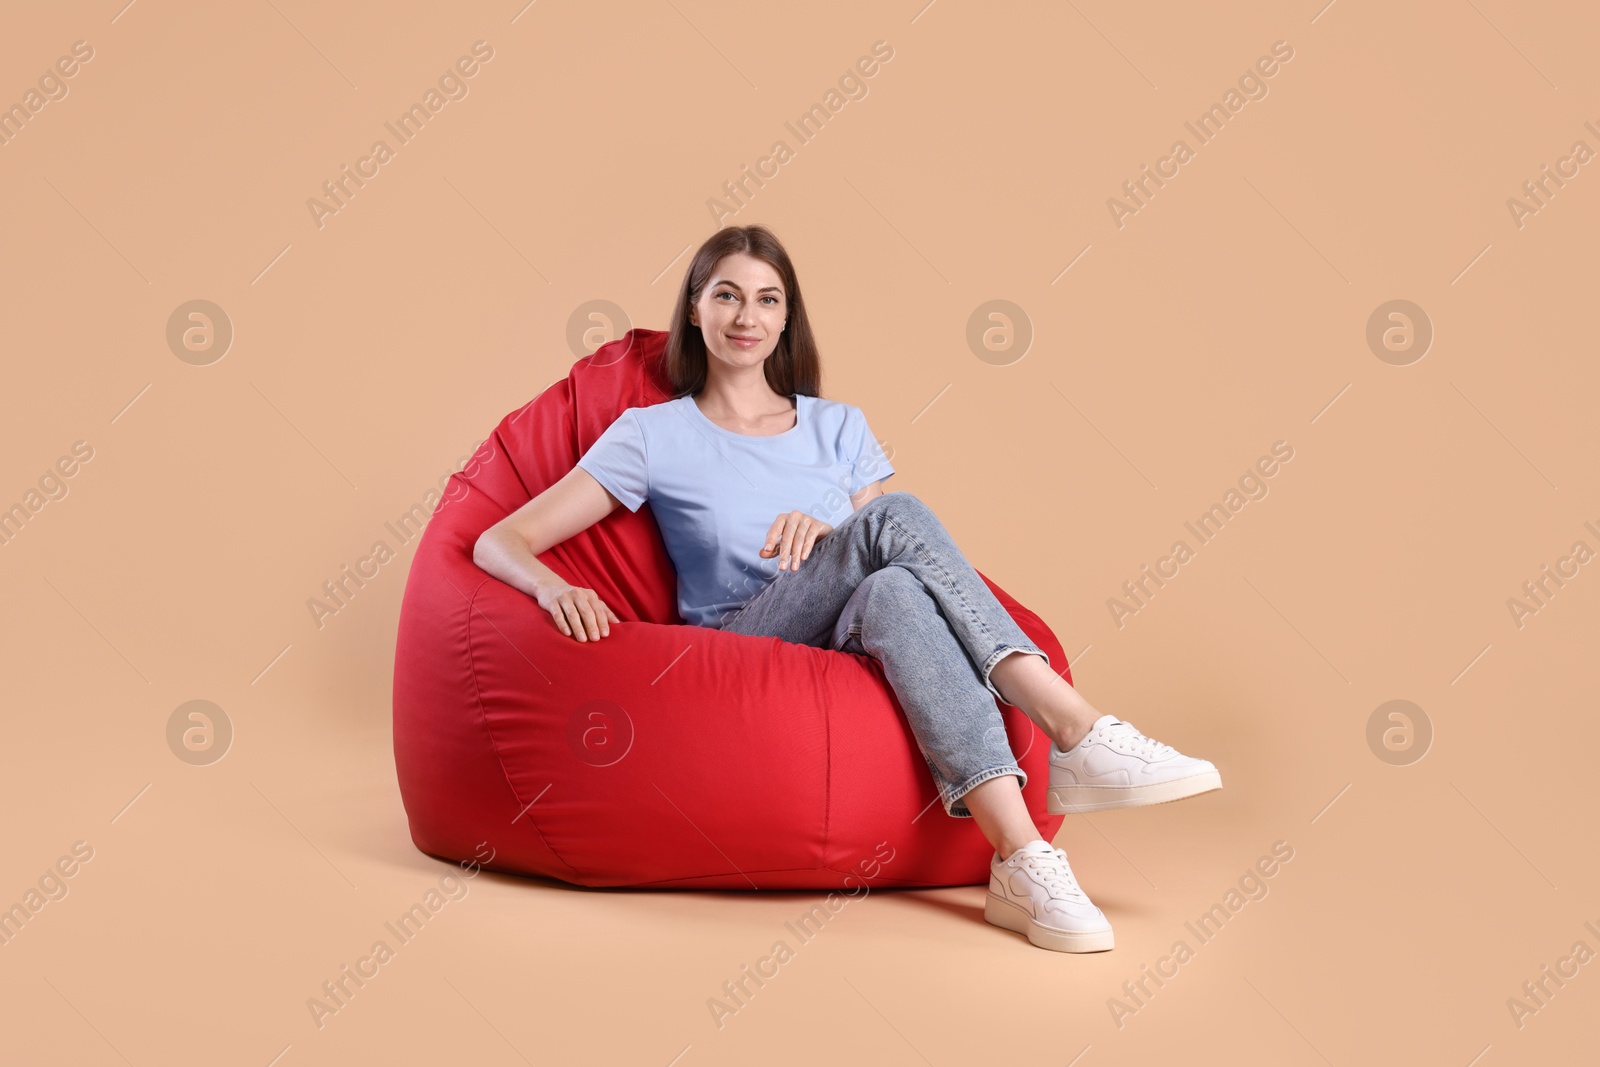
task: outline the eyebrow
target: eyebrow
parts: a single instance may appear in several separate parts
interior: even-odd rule
[[[713,288],[724,285],[740,291],[744,291],[735,282],[725,279],[717,279],[712,284]],[[781,295],[782,291],[780,287],[776,286],[768,286],[757,290],[758,294],[766,292],[775,292]]]

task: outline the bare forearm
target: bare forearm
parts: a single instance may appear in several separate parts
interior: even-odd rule
[[[512,529],[489,530],[476,544],[473,557],[474,563],[489,574],[531,596],[537,597],[541,586],[565,582],[552,569],[537,559],[524,539]]]

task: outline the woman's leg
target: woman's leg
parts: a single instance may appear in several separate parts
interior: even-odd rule
[[[941,600],[941,610],[947,610],[954,599],[989,618],[989,631],[1007,636],[1009,643],[987,657],[976,654],[969,640],[966,651],[981,671],[986,658],[991,662],[983,684],[1001,700],[1022,710],[1064,751],[1073,748],[1102,714],[1050,666],[1048,656],[1031,643],[965,559],[936,515],[911,494],[887,494],[879,500],[901,495],[910,499],[890,502],[894,509],[890,523],[919,544],[921,558],[942,558],[946,566],[919,572],[926,579],[930,573],[939,578],[930,588],[947,592]]]
[[[1004,777],[1011,779],[1011,790],[988,790],[984,798],[991,797],[992,828],[1006,839],[1026,833],[1021,843],[1037,838],[1019,792],[1027,777],[1016,762],[997,702],[983,685],[928,588],[908,569],[894,564],[868,575],[849,598],[832,630],[831,643],[840,650],[869,655],[880,662],[933,777],[947,813],[956,818],[975,815],[961,799],[979,785]],[[1008,795],[1016,800],[1014,807],[1004,803]]]
[[[987,780],[967,791],[962,798],[981,831],[1003,859],[1031,841],[1043,839],[1032,820],[1022,796],[1018,778],[1006,775]]]
[[[1027,777],[1015,761],[995,698],[1003,699],[983,670],[1007,659],[1041,659],[1048,672],[1048,657],[1029,641],[923,505],[908,494],[894,492],[857,510],[819,543],[799,571],[785,572],[723,624],[723,629],[868,654],[878,658],[906,716],[949,816],[972,817],[995,850],[984,911],[985,921],[1026,935],[1036,946],[1065,951],[1100,951],[1114,947],[1110,923],[1079,887],[1064,854],[1040,836],[1021,796]],[[1009,656],[1020,649],[1033,656]]]
[[[891,565],[910,571],[929,592],[986,689],[998,699],[1009,703],[990,677],[993,666],[1014,651],[1028,652],[1048,665],[1048,656],[1028,638],[959,550],[938,518],[915,494],[897,490],[873,499],[844,519],[814,546],[810,557],[794,571],[781,571],[759,592],[719,625],[722,630],[779,636],[797,643],[836,648],[829,638],[846,603],[869,574]]]
[[[1102,714],[1044,661],[1032,656],[1006,655],[991,670],[991,679],[1002,694],[1001,699],[1025,712],[1064,751],[1074,747]]]
[[[1030,641],[961,554],[931,510],[911,493],[892,491],[856,510],[815,545],[810,557],[795,570],[780,572],[758,593],[721,623],[720,629],[820,646],[872,654],[881,661],[933,774],[948,813],[956,817],[974,816],[997,850],[1039,838],[1019,793],[1026,777],[1015,763],[994,698],[1006,699],[979,667],[1032,659],[1053,679],[1047,655]],[[981,814],[955,802],[975,787],[1000,778],[1012,778],[979,794]],[[902,617],[916,620],[912,627],[897,625]],[[861,632],[870,626],[871,635],[864,643]]]
[[[1112,948],[1115,942],[1108,920],[1079,887],[1063,850],[1055,848],[1038,833],[1021,795],[1027,777],[1016,764],[995,699],[980,679],[930,592],[913,573],[900,566],[888,566],[868,576],[843,608],[832,637],[839,649],[870,654],[881,662],[933,775],[948,815],[973,817],[994,851],[984,909],[985,921],[1026,935],[1035,945],[1063,951],[1099,951]]]

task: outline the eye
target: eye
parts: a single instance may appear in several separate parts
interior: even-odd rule
[[[770,294],[763,298],[770,300],[775,304],[779,302],[777,297]]]

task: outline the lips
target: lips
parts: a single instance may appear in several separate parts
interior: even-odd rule
[[[754,337],[745,337],[733,335],[728,335],[730,341],[742,348],[751,348],[760,343],[760,338]]]

